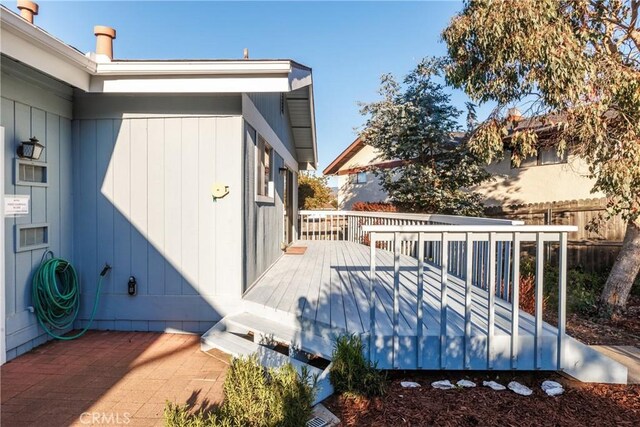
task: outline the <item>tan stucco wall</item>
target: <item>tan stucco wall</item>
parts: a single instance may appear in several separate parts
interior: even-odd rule
[[[362,184],[355,184],[350,182],[349,175],[338,175],[338,203],[339,209],[348,210],[352,208],[353,203],[360,201],[367,202],[372,202],[387,201],[387,195],[380,185],[379,178],[375,176],[372,172],[367,172],[367,182]]]
[[[493,163],[486,168],[494,177],[493,181],[488,182],[472,189],[483,194],[486,199],[485,204],[491,206],[550,202],[597,198],[601,198],[605,195],[599,192],[591,193],[594,181],[588,178],[588,166],[584,160],[576,156],[569,155],[567,163],[519,168],[511,168],[511,163],[507,152],[503,161]],[[367,201],[371,202],[386,201],[388,198],[373,173],[368,173],[368,180],[366,184],[351,184],[348,175],[338,175],[339,192],[338,199],[340,209],[350,209],[353,203],[357,201]],[[348,162],[340,170],[345,170],[365,166],[377,161],[378,155],[376,150],[370,146],[365,146]]]
[[[352,184],[348,174],[338,176],[338,186],[339,190],[338,199],[338,204],[340,209],[351,209],[353,203],[358,201],[371,202],[386,201],[388,197],[386,193],[381,187],[378,178],[371,172],[367,172],[367,182],[362,184]],[[370,146],[366,145],[360,150],[344,165],[339,169],[342,171],[360,167],[368,166],[374,163],[379,162],[377,150]]]
[[[484,195],[486,199],[485,204],[489,206],[536,203],[596,198],[605,197],[602,193],[591,193],[594,181],[588,178],[588,166],[582,158],[570,155],[567,163],[519,168],[512,168],[507,154],[504,160],[488,165],[487,170],[494,176],[493,180],[472,189]]]

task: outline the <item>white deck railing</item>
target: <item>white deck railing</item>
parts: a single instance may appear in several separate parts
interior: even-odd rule
[[[505,226],[522,225],[524,221],[432,214],[417,214],[378,212],[340,211],[299,211],[299,240],[330,240],[347,241],[370,245],[370,236],[364,227],[374,226],[454,225],[459,226]],[[496,252],[497,275],[501,278],[501,284],[496,290],[497,296],[510,302],[511,280],[511,264],[510,260],[511,242],[501,242],[497,243]],[[488,242],[474,242],[472,267],[473,277],[473,285],[486,290],[489,279],[487,265],[489,253]],[[462,279],[466,279],[466,271],[464,263],[465,247],[462,243],[453,241],[448,246],[448,273]],[[431,241],[424,246],[424,260],[436,266],[442,265],[441,242]],[[400,244],[400,254],[418,258],[417,241],[403,240]],[[386,240],[379,240],[376,245],[379,249],[393,250],[393,242]]]
[[[557,368],[562,367],[566,317],[566,281],[568,233],[578,231],[576,226],[529,226],[520,221],[455,216],[343,211],[300,211],[299,240],[341,240],[370,245],[370,280],[369,299],[371,337],[375,337],[376,265],[376,250],[393,251],[393,327],[394,347],[398,345],[400,294],[400,256],[416,257],[417,281],[416,285],[417,341],[421,341],[424,307],[424,278],[425,264],[437,267],[440,272],[440,310],[441,364],[445,359],[447,332],[447,288],[451,276],[463,281],[465,287],[464,316],[465,367],[470,367],[472,285],[487,291],[487,368],[492,369],[496,297],[511,302],[511,366],[516,367],[520,347],[518,342],[520,313],[520,268],[522,251],[527,251],[535,256],[535,291],[534,328],[534,368],[542,367],[542,346],[545,260],[550,245],[556,246],[558,253],[558,291]],[[417,345],[417,360],[422,361],[422,345]],[[374,348],[371,344],[372,358]]]
[[[511,347],[512,369],[517,364],[519,345],[518,341],[520,313],[519,309],[520,297],[519,292],[521,243],[528,242],[535,244],[535,291],[534,366],[537,370],[542,364],[544,254],[546,242],[559,244],[558,286],[557,367],[562,368],[566,315],[566,288],[567,242],[568,233],[578,231],[576,226],[477,225],[438,225],[404,226],[366,225],[362,230],[370,236],[370,324],[371,336],[375,336],[376,251],[380,242],[391,243],[394,255],[393,324],[394,347],[398,339],[399,321],[399,308],[400,258],[402,245],[408,241],[417,245],[417,280],[416,287],[417,339],[421,342],[424,307],[423,295],[424,289],[425,248],[436,243],[441,249],[440,256],[434,264],[440,267],[441,292],[440,296],[441,360],[444,364],[447,332],[447,291],[451,263],[459,264],[464,274],[455,274],[465,282],[464,315],[465,368],[469,368],[470,358],[472,285],[481,281],[477,274],[487,275],[486,288],[488,293],[487,314],[487,368],[492,370],[494,332],[495,328],[495,305],[496,289],[507,287],[498,273],[498,267],[510,266],[509,282],[511,307]],[[488,258],[484,264],[484,271],[476,269],[479,251],[488,252]],[[422,347],[417,345],[417,360],[422,361]],[[450,258],[452,245],[459,245],[454,252],[455,258]],[[499,263],[498,252],[502,252],[503,262]]]

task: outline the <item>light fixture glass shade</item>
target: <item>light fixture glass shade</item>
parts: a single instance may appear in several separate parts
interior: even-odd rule
[[[23,141],[20,146],[18,150],[18,154],[20,157],[35,160],[39,159],[45,147],[41,144],[40,144],[38,138],[32,137],[27,141]]]

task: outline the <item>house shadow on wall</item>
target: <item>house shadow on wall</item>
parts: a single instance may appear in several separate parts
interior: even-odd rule
[[[232,308],[230,301],[241,301],[241,273],[233,278],[238,284],[224,282],[221,263],[233,256],[242,257],[241,251],[234,255],[225,242],[231,239],[227,219],[240,217],[242,210],[241,189],[235,189],[238,196],[213,204],[210,191],[217,157],[225,154],[216,144],[216,117],[156,117],[85,120],[76,120],[73,125],[74,163],[74,209],[76,220],[74,258],[82,285],[81,308],[76,328],[86,326],[95,298],[98,274],[106,261],[113,269],[104,279],[93,328],[102,330],[204,332]],[[136,296],[128,295],[128,286],[131,276],[136,280]]]

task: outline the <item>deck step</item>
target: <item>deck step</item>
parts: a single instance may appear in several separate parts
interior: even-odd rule
[[[257,352],[259,345],[253,342],[229,332],[225,326],[224,322],[220,321],[212,328],[201,337],[201,349],[205,352],[215,348],[236,357],[247,356]]]
[[[274,341],[284,343],[298,350],[330,360],[333,346],[333,340],[329,337],[323,337],[315,334],[307,328],[303,329],[283,322],[279,322],[261,317],[252,313],[245,312],[225,317],[226,326],[231,332],[245,334],[250,332],[253,333],[257,342],[269,343]]]
[[[245,357],[256,354],[261,365],[268,368],[277,368],[289,362],[296,370],[301,375],[304,369],[309,375],[309,381],[316,380],[316,395],[313,404],[318,403],[330,396],[333,392],[333,388],[330,383],[329,378],[330,365],[323,370],[274,350],[265,345],[247,339],[237,334],[239,324],[231,318],[239,315],[226,316],[201,337],[201,350],[206,352],[214,348],[237,357]],[[256,319],[246,319],[239,317],[245,320],[256,321]],[[243,334],[249,331],[239,332]]]

